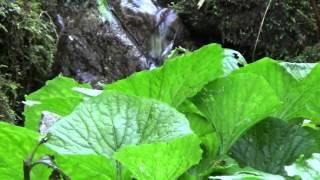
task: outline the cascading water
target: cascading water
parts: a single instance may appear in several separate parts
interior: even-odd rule
[[[161,65],[164,59],[175,46],[180,45],[180,42],[190,42],[185,39],[186,31],[178,16],[172,9],[160,7],[155,0],[97,0],[91,1],[75,2],[59,5],[58,11],[52,11],[51,14],[55,19],[59,34],[58,49],[56,56],[59,71],[65,75],[73,77],[79,81],[90,83],[94,85],[100,83],[108,83],[125,77],[135,72],[155,67]]]
[[[122,0],[116,2],[114,1],[110,1],[111,8],[114,8],[113,12],[118,19],[121,23],[124,28],[135,42],[141,51],[147,59],[148,67],[151,68],[162,64],[164,59],[170,52],[174,47],[178,38],[180,38],[183,33],[183,25],[180,20],[176,13],[171,9],[161,7],[151,0]]]
[[[182,28],[177,15],[174,11],[166,8],[164,8],[157,12],[156,16],[155,17],[156,25],[155,30],[150,38],[149,43],[150,41],[150,49],[149,54],[151,58],[155,61],[156,65],[160,65],[162,62],[174,47],[176,38],[178,37],[178,34],[181,30],[178,28]]]

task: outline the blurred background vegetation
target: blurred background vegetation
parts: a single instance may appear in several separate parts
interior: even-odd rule
[[[0,118],[12,122],[21,120],[21,114],[17,114],[14,112],[21,112],[22,106],[21,101],[23,100],[24,94],[31,92],[43,84],[45,80],[52,75],[51,69],[56,48],[56,35],[54,25],[50,18],[45,12],[41,10],[41,5],[39,1],[33,0],[24,1],[20,0],[15,1],[9,0],[1,0],[0,3],[0,84]]]
[[[164,4],[169,3],[171,7],[177,11],[190,31],[192,35],[205,44],[211,41],[222,43],[224,46],[235,49],[243,53],[245,57],[251,60],[251,56],[261,21],[269,0],[205,0],[199,9],[196,5],[200,0],[174,0],[172,1],[164,1]],[[291,61],[302,62],[307,60],[305,59],[296,58],[303,50],[305,54],[312,53],[313,57],[307,57],[309,62],[318,61],[317,57],[311,49],[318,51],[320,50],[318,46],[310,48],[318,42],[318,29],[316,21],[315,12],[309,0],[273,0],[264,22],[261,35],[257,49],[256,59],[266,56]]]

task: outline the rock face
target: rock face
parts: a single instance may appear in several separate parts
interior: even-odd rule
[[[251,59],[252,53],[264,12],[269,1],[261,0],[205,0],[201,7],[196,4],[200,1],[172,0],[169,6],[174,8],[178,13],[185,24],[188,28],[199,45],[206,44],[210,42],[217,42],[222,44],[227,47],[241,51],[246,57],[246,59]],[[300,53],[305,46],[311,46],[317,43],[318,39],[316,35],[317,29],[312,8],[308,0],[292,1],[294,0],[273,0],[265,19],[256,53],[255,59],[266,56],[270,56],[278,59],[282,59],[294,57]],[[159,0],[163,5],[168,4],[169,0]]]
[[[176,0],[172,1],[164,0],[108,0],[108,5],[104,4],[105,0],[79,0],[75,1],[65,0],[50,0],[44,1],[50,14],[54,19],[59,31],[58,51],[56,55],[56,63],[57,71],[69,76],[74,77],[81,82],[89,82],[93,84],[100,82],[111,82],[125,77],[135,72],[162,64],[165,57],[175,46],[180,45],[190,49],[187,31],[183,24],[184,23],[192,34],[192,40],[197,47],[214,42],[220,43],[227,47],[239,50],[246,58],[250,60],[261,20],[267,4],[264,0],[252,0],[248,1],[242,0],[229,1],[221,0],[206,0],[201,7],[197,5],[197,1]],[[316,27],[307,0],[299,1],[284,0],[286,1],[275,0],[272,5],[266,17],[257,49],[255,59],[266,56],[281,59],[296,57],[306,45],[311,46],[316,43]],[[177,16],[178,12],[182,20]]]
[[[150,67],[162,64],[162,61],[174,46],[178,45],[187,34],[179,18],[173,10],[166,8],[162,8],[156,4],[151,0],[110,0],[108,5],[102,3],[105,1],[93,1],[75,2],[63,1],[47,3],[47,9],[54,18],[59,31],[59,36],[58,51],[56,55],[56,63],[57,71],[61,72],[65,75],[74,77],[81,82],[88,82],[95,84],[98,82],[111,82],[125,77],[135,72],[150,68]]]

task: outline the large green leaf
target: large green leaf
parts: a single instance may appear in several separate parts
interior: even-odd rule
[[[312,70],[318,63],[299,63],[283,62],[279,62],[279,64],[287,70],[287,72],[291,74],[295,79],[300,80],[304,79]]]
[[[116,170],[111,160],[108,159],[103,156],[93,155],[60,155],[55,158],[56,162],[59,166],[64,172],[66,174],[72,179],[84,179],[105,180],[111,180],[116,179]]]
[[[0,122],[0,137],[1,141],[0,152],[0,179],[6,180],[10,180],[23,179],[23,160],[27,159],[28,157],[39,142],[39,134],[33,131],[29,130],[19,127],[11,125],[6,123]],[[35,179],[47,179],[50,173],[50,171],[45,167],[38,165],[31,172],[31,177]],[[40,153],[49,152],[42,148],[41,147],[35,156],[35,160],[42,154]]]
[[[266,81],[261,77],[251,74],[236,74],[219,79],[210,83],[194,98],[194,102],[205,115],[213,124],[219,137],[221,143],[220,150],[222,154],[226,153],[234,142],[238,139],[243,132],[261,120],[273,113],[280,103],[274,91]]]
[[[142,180],[147,180],[151,179],[158,180],[174,180],[182,174],[189,168],[193,165],[199,162],[201,157],[200,142],[198,138],[194,135],[188,136],[164,143],[160,143],[148,144],[136,146],[128,146],[115,153],[113,156],[132,172],[135,177]]]
[[[150,71],[145,71],[137,73],[125,79],[106,86],[104,89],[121,91],[127,94],[156,99],[169,104],[175,107],[179,106],[186,98],[194,96],[202,87],[210,81],[224,74],[222,64],[224,52],[220,45],[212,44],[203,47],[200,49],[192,53],[188,53],[170,60],[167,60],[163,66]]]
[[[279,119],[274,119],[268,118],[252,128],[242,137],[235,144],[231,149],[232,155],[241,165],[250,166],[256,169],[271,173],[277,174],[281,173],[285,175],[283,167],[294,162],[301,154],[310,155],[311,153],[320,151],[319,140],[317,140],[313,134],[315,130],[310,129],[307,127],[303,128],[292,123],[288,123]]]
[[[297,82],[286,70],[286,69],[281,66],[278,62],[273,60],[269,58],[264,58],[264,59],[257,61],[246,66],[237,71],[234,71],[235,75],[237,73],[253,73],[263,77],[271,86],[273,88],[277,95],[281,100],[286,99],[288,92],[288,90],[296,86],[297,86]]]
[[[301,176],[299,177],[303,180],[311,180],[320,179],[320,169],[319,171],[320,165],[320,155],[319,153],[315,153],[308,159],[303,156],[302,156],[293,164],[289,166],[286,166],[285,169],[289,177],[290,176]]]
[[[217,135],[211,122],[207,120],[200,110],[191,101],[187,100],[182,104],[178,107],[179,111],[184,113],[189,121],[191,128],[196,135],[200,138],[201,142],[201,147],[203,151],[201,161],[196,165],[191,168],[187,174],[183,178],[189,175],[198,177],[207,176],[212,172],[213,164],[216,160],[219,147],[219,139]]]
[[[25,126],[30,129],[38,131],[38,129],[42,111],[49,111],[58,114],[62,116],[66,115],[72,112],[76,105],[78,105],[82,100],[84,95],[74,90],[74,88],[79,87],[89,88],[88,84],[81,85],[69,78],[59,76],[54,79],[46,83],[46,85],[39,90],[27,96],[26,97],[26,103],[24,111],[25,121]]]
[[[9,180],[23,179],[23,160],[27,159],[38,143],[40,138],[39,134],[34,131],[0,122],[0,137],[2,145],[0,147],[0,179]],[[84,179],[111,180],[115,178],[115,170],[112,165],[111,161],[102,156],[93,155],[81,156],[63,156],[55,153],[49,150],[44,146],[42,145],[37,151],[34,157],[34,162],[40,158],[40,156],[49,155],[47,154],[54,155],[56,162],[59,168],[64,171],[65,174],[72,179]],[[43,165],[36,165],[31,172],[31,179],[47,179],[52,171]]]
[[[275,91],[283,104],[273,116],[283,119],[287,121],[296,118],[303,118],[315,120],[320,121],[320,107],[319,103],[320,91],[320,86],[317,85],[320,80],[320,65],[314,65],[315,67],[311,67],[304,70],[300,68],[294,69],[291,64],[289,65],[282,62],[280,63],[269,58],[265,58],[261,60],[251,64],[233,73],[254,73],[264,77]],[[299,67],[303,65],[295,65]]]
[[[63,154],[98,154],[111,158],[113,153],[124,146],[129,145],[167,141],[190,134],[192,133],[187,120],[183,115],[167,105],[154,100],[150,100],[126,95],[118,92],[107,92],[92,98],[82,103],[69,115],[59,120],[51,130],[51,136],[49,142],[49,147]]]
[[[206,177],[212,173],[216,169],[215,164],[219,164],[220,160],[217,160],[217,155],[219,147],[219,141],[218,137],[216,133],[210,133],[200,137],[201,143],[201,147],[203,151],[201,161],[196,165],[189,169],[187,174],[191,176],[202,177]]]
[[[179,178],[181,180],[200,180],[204,179],[235,180],[263,180],[267,179],[278,180],[283,180],[285,179],[281,176],[271,174],[254,169],[250,167],[247,167],[241,168],[237,162],[233,159],[226,155],[220,157],[214,161],[213,160],[211,166],[207,171],[207,173],[211,173],[204,176],[203,175],[203,174],[196,173],[192,171],[189,171]]]
[[[189,122],[191,128],[194,133],[200,138],[212,133],[215,131],[212,124],[208,120],[201,116],[197,114],[191,113],[185,113],[186,116]]]
[[[306,110],[309,116],[305,117],[305,118],[313,120],[318,123],[320,122],[320,87],[318,84],[320,81],[320,64],[317,64],[312,70],[306,78],[301,81],[301,86],[306,88],[305,93],[309,93],[311,94],[306,103]]]
[[[177,107],[177,110],[182,113],[187,115],[188,114],[197,115],[201,117],[205,118],[205,117],[202,113],[198,108],[191,100],[188,99],[184,101],[181,105]]]

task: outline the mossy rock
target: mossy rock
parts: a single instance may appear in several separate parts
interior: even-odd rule
[[[1,78],[13,84],[17,85],[15,89],[11,91],[5,91],[7,84],[0,82],[1,104],[0,110],[2,109],[0,113],[5,114],[5,118],[12,119],[12,116],[8,115],[8,114],[12,114],[12,110],[22,109],[22,101],[25,94],[33,91],[43,85],[43,84],[52,74],[52,67],[54,60],[54,54],[56,50],[56,38],[55,27],[51,20],[51,17],[41,9],[41,4],[37,0],[27,1],[18,0],[16,1],[0,1],[0,71]]]
[[[178,11],[184,22],[190,29],[196,39],[200,40],[201,44],[205,44],[212,41],[222,43],[228,47],[238,49],[249,59],[250,59],[257,36],[262,18],[267,6],[268,1],[260,0],[235,0],[231,1],[219,0],[205,0],[204,4],[199,9],[197,4],[200,0],[175,0],[168,5],[172,7]],[[316,36],[317,30],[313,12],[308,0],[295,1],[291,0],[273,0],[269,10],[266,16],[261,35],[257,48],[256,59],[265,56],[270,56],[279,59],[294,57],[298,55],[304,47],[315,44],[317,40]],[[168,1],[163,1],[164,5]]]

